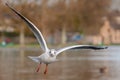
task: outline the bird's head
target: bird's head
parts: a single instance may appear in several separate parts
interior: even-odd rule
[[[51,49],[49,52],[49,55],[52,57],[56,56],[56,50],[55,49]]]

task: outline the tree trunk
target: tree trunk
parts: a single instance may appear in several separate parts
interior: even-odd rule
[[[61,38],[62,36],[61,41],[62,44],[66,44],[67,37],[66,36],[66,26],[64,25],[62,29],[62,35]]]
[[[25,27],[21,26],[20,31],[20,46],[21,48],[25,47],[25,37],[24,28]]]
[[[46,28],[46,24],[47,16],[45,15],[49,14],[47,12],[47,4],[48,0],[42,0],[41,9],[42,9],[41,16],[41,23],[42,29],[41,27],[42,30],[41,31],[46,41],[47,39],[47,37],[49,33],[48,34],[48,29]]]

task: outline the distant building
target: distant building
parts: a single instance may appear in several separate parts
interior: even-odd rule
[[[106,44],[120,44],[120,13],[119,12],[116,13],[116,12],[111,15],[108,15],[113,17],[109,17],[104,20],[104,23],[100,30],[100,33],[97,35],[93,37],[93,44],[103,44],[101,43]]]

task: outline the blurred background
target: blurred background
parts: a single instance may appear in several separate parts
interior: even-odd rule
[[[0,64],[0,80],[119,80],[120,78],[120,68],[119,70],[120,65],[119,60],[120,62],[120,5],[120,0],[0,0]],[[47,76],[43,75],[44,68],[45,66],[43,65],[39,73],[36,73],[35,70],[38,65],[31,60],[26,57],[29,56],[37,56],[43,53],[39,46],[38,42],[33,34],[29,29],[26,24],[5,5],[6,2],[26,17],[31,21],[39,28],[43,35],[49,47],[60,48],[68,45],[79,44],[83,44],[100,45],[98,46],[106,45],[110,47],[105,50],[98,51],[84,50],[67,51],[57,57],[62,60],[49,66],[49,70]],[[63,54],[68,53],[70,54]]]
[[[32,32],[29,30],[27,26],[22,20],[6,7],[4,3],[6,2],[8,3],[25,16],[29,19],[40,29],[46,40],[48,44],[56,45],[68,43],[75,42],[82,44],[94,44],[98,45],[105,44],[111,45],[109,44],[120,44],[120,18],[119,5],[120,1],[118,0],[94,0],[90,1],[86,0],[1,0],[0,7],[0,18],[0,33],[1,39],[0,37],[1,46],[7,45],[11,43],[11,45],[14,44],[21,44],[21,46],[24,46],[28,44],[33,44],[37,43],[37,41],[34,36]]]

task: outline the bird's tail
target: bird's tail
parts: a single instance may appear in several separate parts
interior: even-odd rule
[[[35,62],[38,63],[40,63],[39,57],[27,56]]]

